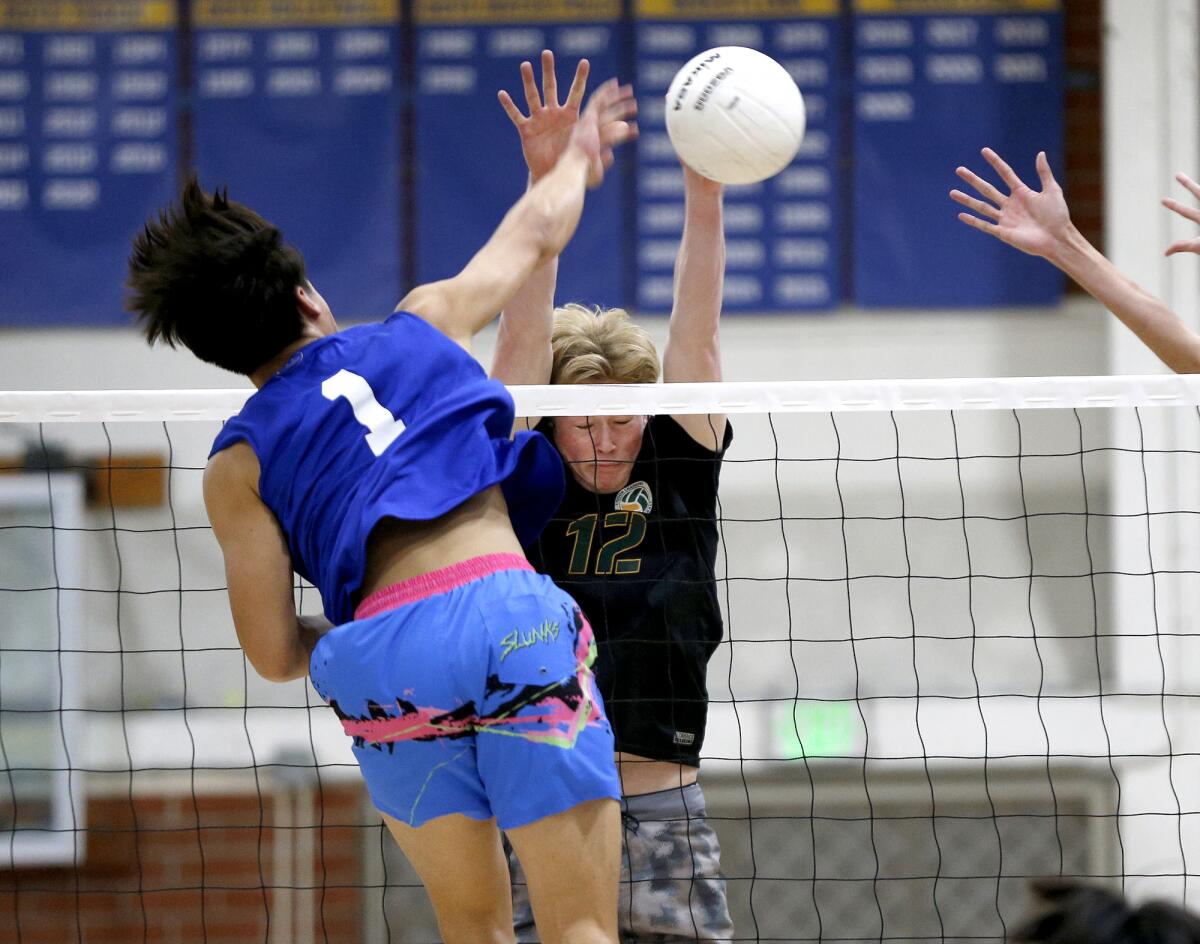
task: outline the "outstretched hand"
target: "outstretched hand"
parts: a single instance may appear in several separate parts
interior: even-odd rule
[[[605,82],[592,95],[571,132],[568,148],[577,148],[588,160],[587,186],[594,189],[602,182],[605,170],[613,163],[613,148],[637,136],[637,125],[630,120],[636,112],[636,101],[631,85],[620,86],[615,78]]]
[[[569,142],[572,130],[578,121],[590,67],[587,59],[580,59],[565,101],[559,104],[553,51],[545,50],[541,53],[542,87],[540,92],[535,82],[532,63],[526,61],[521,63],[520,70],[529,115],[524,114],[505,90],[498,91],[499,102],[516,128],[520,137],[522,152],[531,175],[535,181],[552,169]]]
[[[1165,198],[1162,202],[1164,206],[1191,221],[1200,224],[1200,209],[1187,206],[1171,198]],[[1166,256],[1181,252],[1190,252],[1200,254],[1200,236],[1189,239],[1178,241],[1171,245],[1166,251]],[[1181,173],[1176,175],[1176,180],[1196,198],[1200,200],[1200,184],[1185,174]]]
[[[964,223],[989,234],[1028,254],[1047,258],[1068,239],[1072,226],[1062,189],[1054,178],[1044,151],[1037,155],[1036,167],[1042,187],[1040,192],[1031,190],[998,154],[989,148],[984,148],[981,153],[1011,192],[1007,195],[962,165],[956,169],[956,174],[974,188],[984,199],[978,199],[958,190],[951,190],[950,195],[953,200],[979,215],[961,212],[957,217]]]

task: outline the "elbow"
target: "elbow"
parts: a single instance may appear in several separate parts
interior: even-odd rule
[[[289,682],[307,675],[308,668],[306,664],[298,664],[293,660],[277,656],[254,655],[247,652],[247,658],[257,674],[266,681],[277,683]]]
[[[1200,374],[1200,338],[1196,338],[1176,352],[1170,358],[1162,357],[1163,362],[1174,372],[1181,375]]]

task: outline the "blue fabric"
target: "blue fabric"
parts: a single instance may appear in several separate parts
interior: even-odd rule
[[[295,570],[319,588],[327,617],[336,624],[350,621],[363,578],[368,535],[380,519],[429,520],[439,517],[485,489],[501,483],[517,538],[526,544],[537,536],[561,499],[564,485],[561,462],[555,449],[540,435],[521,432],[511,439],[514,406],[502,384],[488,379],[481,366],[462,348],[414,314],[399,311],[383,323],[350,328],[306,345],[244,405],[216,437],[211,455],[243,440],[253,448],[260,465],[260,496],[278,520],[286,536]],[[406,427],[377,457],[368,442],[369,428],[357,417],[346,395],[328,398],[321,385],[345,370],[364,380],[376,402]],[[387,415],[375,410],[372,426]]]
[[[501,829],[519,827],[594,799],[621,797],[613,756],[613,736],[590,668],[596,654],[591,629],[572,599],[545,576],[526,570],[501,570],[449,590],[334,629],[320,639],[311,657],[310,676],[315,689],[334,709],[354,744],[354,752],[375,806],[412,827],[453,812],[484,820],[495,817]]]

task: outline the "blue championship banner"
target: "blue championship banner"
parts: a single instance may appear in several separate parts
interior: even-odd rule
[[[171,199],[175,189],[177,80],[174,3],[161,0],[107,0],[103,4],[57,0],[0,0],[0,325],[121,325],[129,322],[123,310],[123,286],[131,240],[147,216]]]
[[[541,89],[540,52],[547,48],[554,50],[560,101],[565,99],[578,61],[586,57],[591,65],[588,93],[618,72],[619,0],[417,0],[416,189],[417,282],[425,282],[453,275],[467,263],[526,188],[527,175],[517,132],[496,99],[498,89],[506,89],[524,114],[528,113],[518,66],[524,59],[534,64],[535,80]],[[626,302],[623,281],[627,269],[622,207],[625,197],[620,163],[630,159],[626,153],[608,173],[602,187],[588,195],[580,226],[561,258],[556,301],[616,306]]]
[[[400,178],[403,144],[400,137],[399,0],[193,0],[194,48],[194,128],[197,171],[205,188],[228,185],[230,197],[247,203],[280,227],[286,238],[305,254],[310,278],[339,318],[372,320],[389,314],[402,296]]]
[[[665,93],[677,70],[696,53],[717,46],[748,46],[767,53],[787,68],[804,96],[807,115],[806,131],[797,159],[777,176],[759,184],[726,187],[725,218],[727,249],[724,310],[765,312],[831,309],[839,302],[843,277],[838,169],[842,148],[838,107],[841,96],[842,22],[836,0],[638,0],[635,33],[641,135],[638,148],[638,263],[637,308],[644,311],[669,311],[672,302],[673,268],[684,216],[683,175],[664,126]]]
[[[997,179],[980,156],[981,147],[991,146],[1037,187],[1033,158],[1044,149],[1053,167],[1062,169],[1064,116],[1062,13],[1056,0],[856,0],[855,30],[854,296],[864,306],[939,307],[1054,304],[1062,295],[1062,277],[1052,266],[966,228],[955,218],[961,208],[947,198],[951,188],[966,189],[953,170],[965,164],[988,179]]]

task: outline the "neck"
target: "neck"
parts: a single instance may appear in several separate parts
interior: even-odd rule
[[[294,354],[303,347],[313,342],[318,338],[305,336],[292,343],[281,351],[274,357],[249,375],[249,379],[256,387],[261,389],[268,380],[283,368]]]

